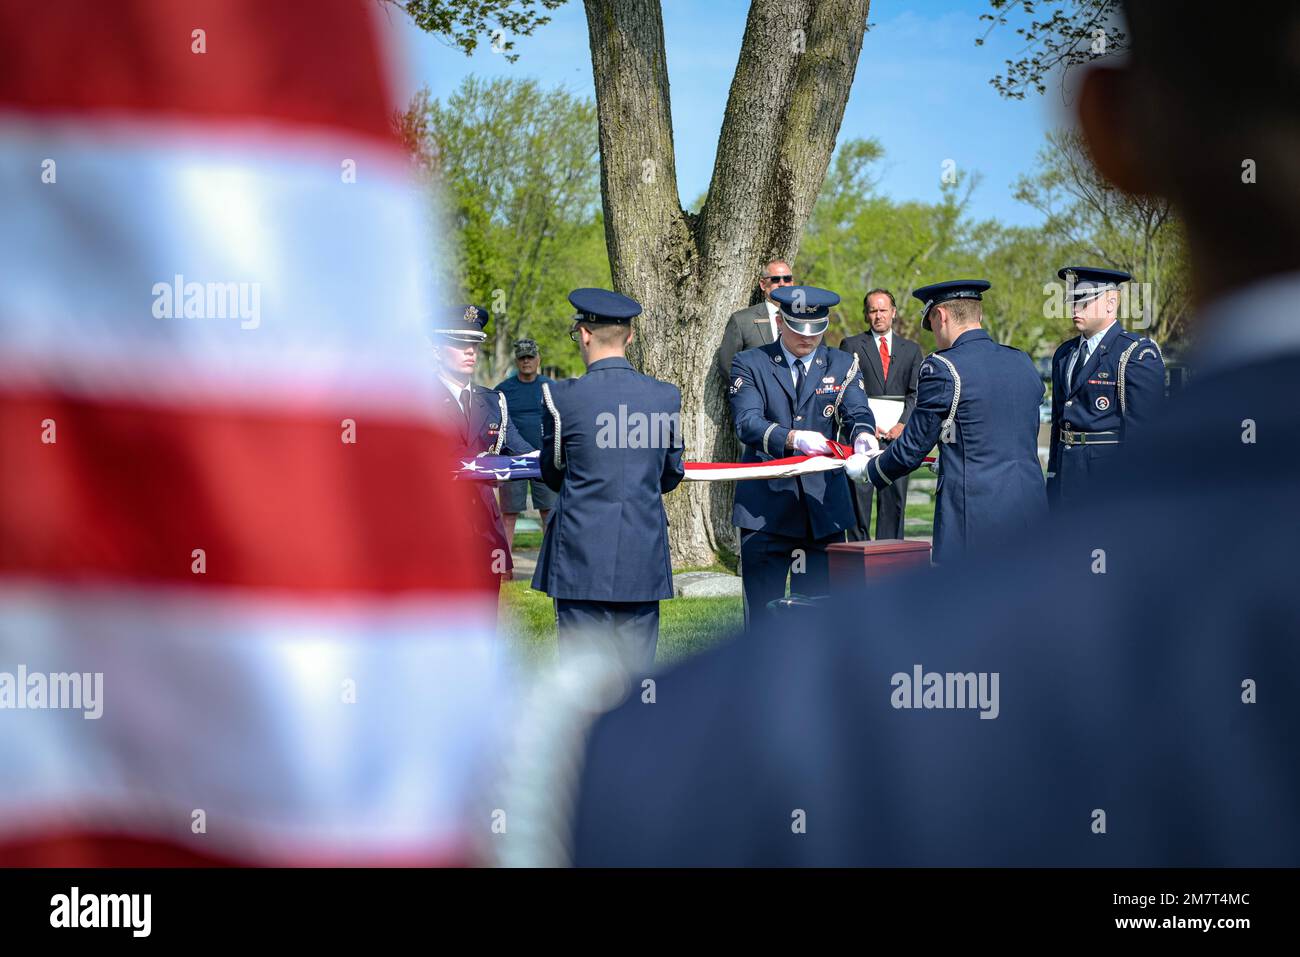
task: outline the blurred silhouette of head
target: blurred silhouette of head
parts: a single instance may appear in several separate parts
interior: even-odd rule
[[[1119,64],[1096,67],[1084,77],[1077,106],[1080,126],[1097,167],[1114,184],[1128,193],[1168,197],[1187,226],[1194,300],[1198,303],[1269,275],[1300,269],[1300,137],[1300,4],[1253,4],[1248,13],[1205,0],[1164,1],[1124,0],[1129,54]]]

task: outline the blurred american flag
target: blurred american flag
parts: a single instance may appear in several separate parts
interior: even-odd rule
[[[0,6],[0,663],[1,673],[102,673],[103,717],[34,708],[0,710],[0,864],[461,863],[468,861],[474,775],[499,717],[494,576],[470,562],[473,533],[453,502],[449,436],[434,414],[421,323],[426,313],[424,198],[408,184],[408,161],[388,130],[392,109],[375,8],[357,0],[67,0]],[[257,322],[203,313],[205,288],[257,290]],[[158,308],[163,288],[188,289],[200,290],[195,310]]]

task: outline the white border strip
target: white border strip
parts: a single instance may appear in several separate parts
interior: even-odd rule
[[[118,397],[170,403],[343,401],[365,408],[432,414],[431,351],[425,330],[431,306],[429,194],[407,181],[393,154],[357,139],[214,125],[203,134],[198,125],[21,120],[7,113],[0,120],[0,193],[6,200],[0,223],[0,258],[7,278],[0,285],[0,337],[7,343],[0,372],[11,387],[48,387],[90,397]],[[218,307],[229,283],[243,295],[240,314],[222,317]],[[201,300],[206,317],[185,316],[185,306]],[[181,302],[167,301],[179,278]],[[54,182],[42,181],[51,160]],[[355,183],[344,173],[355,166]]]
[[[44,588],[13,583],[0,590],[0,671],[102,673],[103,713],[96,721],[74,711],[0,709],[0,840],[79,827],[169,839],[200,852],[246,860],[289,860],[357,856],[401,856],[419,848],[463,845],[479,761],[493,752],[509,700],[493,630],[493,596],[313,603],[201,595],[200,590]],[[207,833],[190,832],[195,809],[206,812]]]

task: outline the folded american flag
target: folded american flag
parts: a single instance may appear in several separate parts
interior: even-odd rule
[[[535,451],[521,456],[482,455],[466,460],[462,459],[458,468],[454,474],[454,478],[484,481],[506,481],[518,479],[541,479],[540,462],[540,453]]]

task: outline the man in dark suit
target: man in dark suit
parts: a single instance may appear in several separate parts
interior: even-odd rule
[[[790,266],[783,260],[776,259],[767,263],[757,283],[764,297],[762,301],[733,313],[727,323],[718,357],[719,368],[724,377],[728,377],[734,357],[742,351],[775,342],[779,335],[781,318],[777,305],[771,296],[774,290],[794,284]]]
[[[1300,135],[1294,38],[1300,34],[1300,6],[1263,4],[1246,17],[1223,16],[1219,2],[1188,0],[1176,5],[1125,0],[1127,57],[1089,69],[1076,97],[1083,133],[1100,172],[1127,193],[1170,198],[1187,231],[1196,315],[1198,374],[1100,474],[1084,508],[1067,504],[1007,548],[850,596],[822,622],[727,644],[660,679],[654,708],[635,701],[608,714],[589,731],[571,846],[578,864],[754,864],[1300,866],[1300,769],[1293,736],[1300,722],[1300,594],[1295,585],[1295,529],[1300,523],[1300,409],[1294,397],[1300,364],[1300,180],[1261,172],[1292,168]],[[1205,533],[1205,516],[1223,514],[1224,502],[1247,503],[1256,519],[1234,522],[1231,535]],[[1210,60],[1235,64],[1231,71],[1205,71]]]
[[[570,335],[578,343],[587,372],[582,378],[544,383],[540,467],[547,486],[560,494],[547,524],[532,586],[554,598],[560,645],[584,638],[613,639],[615,650],[631,668],[643,671],[652,667],[658,638],[659,600],[674,597],[667,522],[662,496],[676,487],[684,476],[679,388],[636,372],[624,355],[632,337],[631,319],[642,311],[639,304],[625,296],[601,289],[578,289],[568,297],[577,312]]]
[[[864,314],[869,331],[846,337],[838,348],[858,356],[868,398],[902,398],[904,405],[899,421],[887,430],[876,429],[877,437],[885,447],[901,435],[916,404],[918,379],[923,353],[919,344],[895,333],[892,329],[897,311],[895,297],[888,290],[876,288],[864,297]],[[880,491],[876,524],[876,539],[903,539],[904,523],[908,478],[904,476]],[[870,484],[852,483],[859,525],[847,534],[850,541],[870,541],[870,522],[873,488]]]

